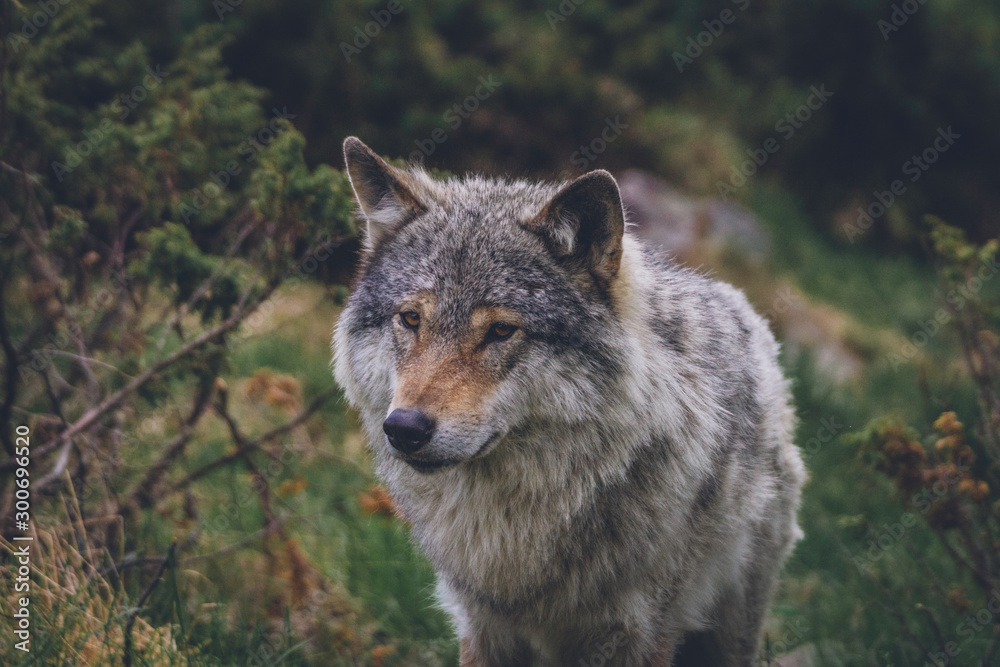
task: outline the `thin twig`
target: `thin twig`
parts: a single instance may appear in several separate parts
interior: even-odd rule
[[[937,638],[939,643],[940,651],[945,652],[946,650],[946,641],[936,618],[931,609],[922,604],[917,603],[916,608],[927,616]]]
[[[245,547],[250,544],[269,535],[282,527],[286,523],[286,518],[279,518],[273,523],[266,526],[238,541],[211,552],[191,555],[177,560],[177,565],[186,566],[196,562],[216,558],[233,552]],[[127,569],[161,565],[167,560],[167,556],[151,557],[139,557],[133,553],[128,555],[119,562],[105,567],[98,573],[102,576],[117,571],[122,571]],[[180,544],[177,551],[183,550]]]
[[[16,174],[20,175],[31,182],[37,185],[41,185],[39,181],[36,177],[9,164],[3,161],[0,161],[0,167]]]
[[[946,549],[953,560],[967,569],[973,576],[981,586],[986,595],[990,595],[993,585],[991,580],[973,564],[966,559],[947,539],[946,533],[939,529],[935,529],[941,543]]]
[[[130,611],[128,621],[125,628],[124,645],[124,663],[126,667],[132,667],[133,663],[133,653],[132,630],[136,619],[143,606],[161,579],[164,571],[173,558],[177,544],[173,543],[169,548],[167,553],[154,577],[149,583],[138,600],[135,608]]]
[[[910,630],[905,617],[891,606],[879,601],[879,605],[881,606],[893,616],[899,624],[904,632],[920,649],[924,655],[931,655],[930,651],[916,635]],[[884,592],[884,587],[882,587]]]
[[[44,369],[41,373],[46,391],[52,407],[55,413],[59,418],[61,424],[65,426],[67,423],[63,413],[60,400],[53,390],[51,384],[48,374],[48,369]]]
[[[35,347],[35,343],[46,334],[50,332],[53,327],[53,320],[50,318],[43,318],[15,347],[18,357],[26,355],[29,350]]]
[[[124,269],[124,250],[129,233],[134,225],[140,218],[144,210],[142,207],[138,207],[129,217],[122,226],[121,232],[116,239],[109,261],[112,272],[116,267],[121,273]]]
[[[229,266],[230,261],[246,238],[264,219],[258,214],[253,213],[248,206],[240,215],[246,215],[249,210],[251,217],[250,223],[243,227],[232,242],[220,261],[209,276],[199,285],[194,290],[188,300],[177,309],[169,321],[165,321],[164,332],[168,332],[173,325],[184,317],[192,309],[199,299],[211,289],[215,282]],[[158,344],[158,349],[162,349],[166,337],[162,337]]]
[[[992,640],[987,650],[982,663],[982,667],[991,667],[993,657],[995,654],[1000,643],[1000,625],[997,625],[994,631]]]

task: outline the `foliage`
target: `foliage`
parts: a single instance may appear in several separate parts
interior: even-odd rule
[[[889,594],[884,603],[920,653],[935,664],[947,664],[959,654],[981,657],[981,665],[992,665],[1000,640],[1000,521],[1000,348],[995,331],[1000,330],[1000,301],[983,298],[982,281],[996,275],[998,241],[994,239],[981,246],[968,242],[961,231],[931,217],[931,237],[942,284],[944,322],[953,323],[959,333],[959,345],[974,387],[978,408],[974,428],[967,428],[952,409],[941,413],[928,430],[907,426],[898,416],[879,419],[853,437],[865,462],[891,481],[906,512],[901,523],[885,528],[874,540],[881,550],[918,524],[928,527],[945,558],[926,560],[925,587],[905,595],[898,589],[903,583],[887,568],[863,567],[874,583]]]
[[[305,165],[305,139],[279,110],[264,111],[262,89],[230,80],[220,57],[226,38],[213,25],[191,31],[168,63],[153,63],[140,41],[117,46],[102,39],[92,0],[54,4],[55,14],[29,37],[6,29],[32,17],[36,8],[3,4],[4,42],[0,53],[0,316],[4,387],[0,416],[3,450],[0,509],[5,537],[24,532],[14,525],[15,426],[30,428],[31,534],[37,538],[32,574],[35,622],[32,654],[23,654],[7,641],[0,652],[6,665],[24,658],[43,664],[218,664],[220,660],[280,662],[304,656],[303,640],[343,656],[358,656],[371,648],[348,591],[331,583],[298,547],[287,518],[273,507],[295,474],[283,458],[289,442],[333,394],[332,380],[301,390],[298,379],[286,378],[268,395],[230,397],[234,348],[263,304],[274,311],[282,285],[316,275],[337,249],[355,236],[350,185],[341,171]],[[234,549],[222,537],[253,547],[242,559],[247,570],[227,573],[214,600],[201,598],[190,581],[193,562],[209,563]],[[266,580],[270,607],[262,609],[224,591],[247,591],[253,571]],[[220,507],[241,514],[237,535],[205,522]],[[6,591],[18,567],[7,540],[1,570]],[[243,487],[237,504],[220,502],[213,484]],[[247,419],[246,402],[275,405],[263,421]],[[205,429],[216,429],[215,446],[205,446]],[[211,612],[219,600],[232,605],[226,614]],[[368,486],[370,476],[351,481]]]
[[[961,0],[943,3],[891,3],[880,0],[728,0],[657,2],[650,0],[523,3],[484,2],[400,3],[403,9],[383,27],[368,25],[387,4],[366,0],[280,2],[247,0],[220,19],[237,38],[224,52],[236,73],[267,87],[279,102],[299,115],[296,122],[310,140],[310,160],[332,160],[344,135],[357,134],[385,152],[422,155],[429,165],[500,172],[577,173],[573,155],[599,137],[607,119],[619,118],[628,126],[589,166],[613,169],[645,167],[699,193],[716,195],[741,163],[773,137],[781,146],[749,181],[778,180],[802,201],[815,226],[843,244],[842,217],[857,218],[857,210],[900,178],[908,190],[862,242],[883,250],[903,247],[918,253],[919,226],[910,223],[929,211],[944,214],[981,240],[995,227],[999,183],[992,163],[1000,148],[1000,134],[991,112],[1000,106],[1000,8],[989,0]],[[952,127],[962,138],[914,183],[902,165],[931,145],[939,128]],[[776,126],[806,103],[813,87],[825,86],[834,95],[803,124]],[[476,93],[480,77],[494,76],[502,84],[472,112],[459,118],[447,112]],[[884,30],[898,4],[916,8],[896,30]],[[428,140],[437,127],[448,136],[442,143]],[[203,19],[219,21],[216,11],[204,9]],[[733,12],[730,24],[719,22],[725,11]],[[745,200],[751,188],[738,188],[737,197]]]

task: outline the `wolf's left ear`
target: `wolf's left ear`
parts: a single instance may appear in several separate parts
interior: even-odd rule
[[[525,228],[541,236],[552,253],[558,258],[578,263],[606,286],[620,269],[624,228],[624,214],[619,189],[613,176],[605,170],[596,170],[577,178],[558,192],[536,217],[522,224]]]
[[[343,144],[346,168],[355,196],[368,224],[367,246],[370,251],[387,235],[427,210],[424,205],[405,184],[407,177],[406,173],[389,165],[366,145],[356,137],[348,137]]]

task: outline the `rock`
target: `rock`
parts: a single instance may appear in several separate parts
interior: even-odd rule
[[[794,358],[807,351],[811,352],[813,362],[818,370],[835,383],[842,384],[856,381],[865,369],[866,361],[850,343],[852,327],[856,328],[857,324],[846,314],[829,305],[812,303],[803,293],[786,283],[777,289],[771,307],[762,313],[771,323],[776,334],[782,342],[790,357]]]
[[[817,652],[814,646],[810,645],[806,645],[798,648],[789,653],[772,660],[770,664],[774,667],[811,667],[817,664]]]
[[[757,261],[766,259],[770,252],[770,238],[753,214],[735,204],[716,199],[697,199],[687,196],[658,177],[638,170],[628,170],[620,177],[619,183],[628,218],[641,238],[681,257],[697,253],[704,246],[733,246]]]

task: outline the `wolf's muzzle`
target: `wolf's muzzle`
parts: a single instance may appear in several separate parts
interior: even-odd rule
[[[387,436],[390,445],[404,454],[411,455],[415,453],[430,441],[435,425],[433,420],[417,409],[397,408],[387,417],[383,424],[383,429]]]

